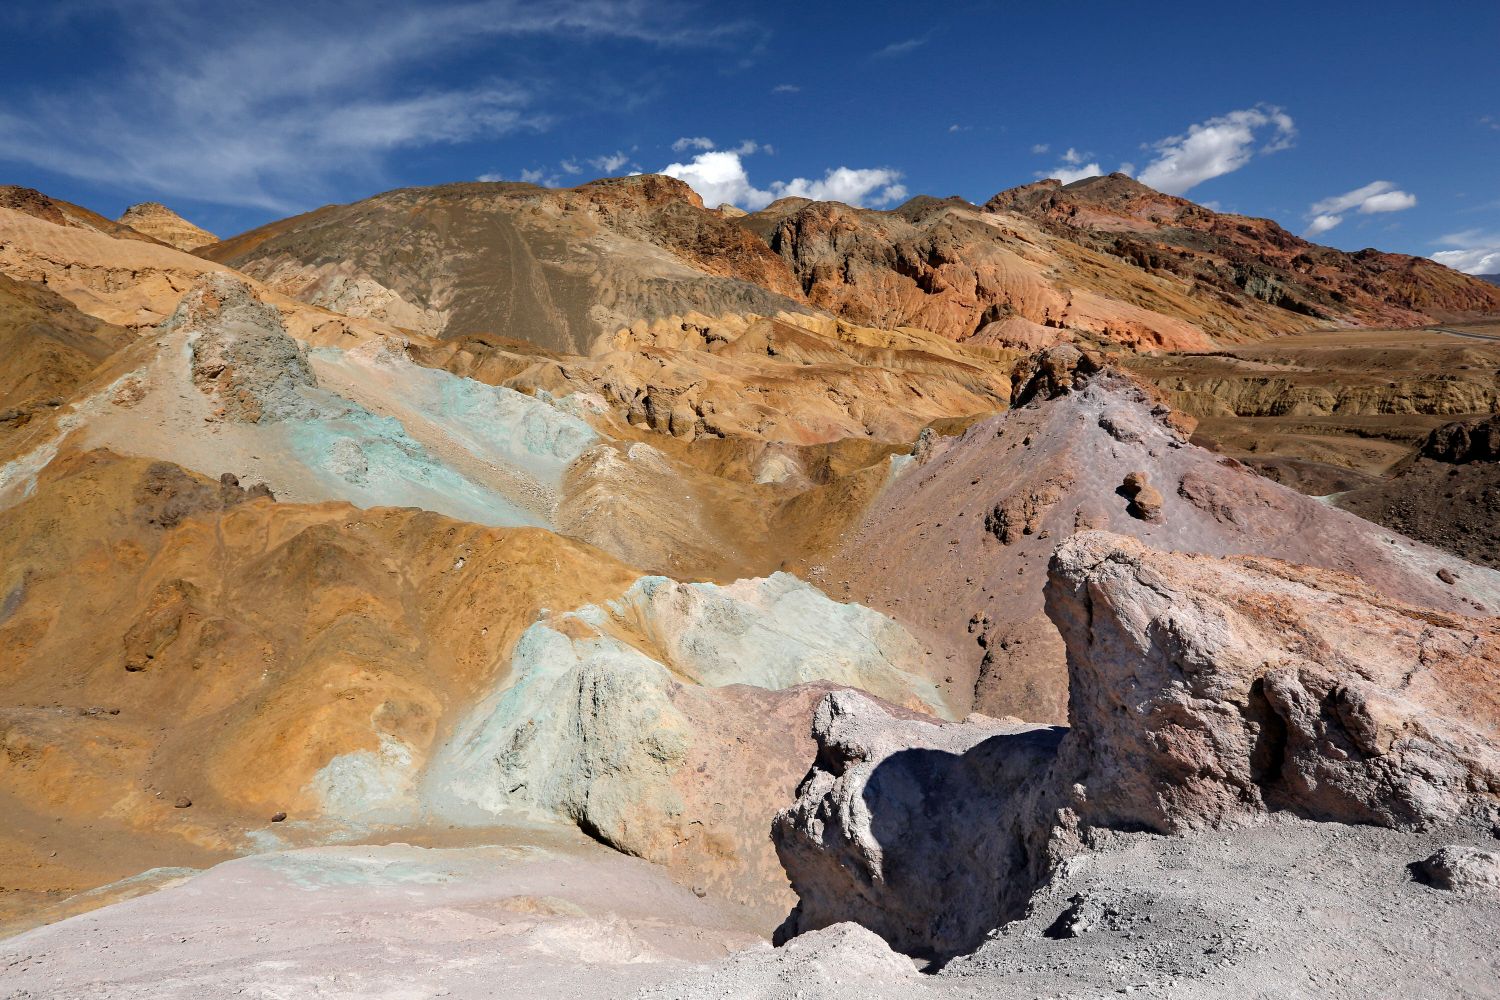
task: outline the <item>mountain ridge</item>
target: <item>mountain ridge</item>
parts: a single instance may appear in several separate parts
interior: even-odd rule
[[[958,197],[916,196],[889,210],[864,209],[835,202],[786,197],[745,216],[709,208],[686,183],[657,174],[601,179],[567,189],[510,182],[468,182],[398,189],[272,222],[194,252],[245,271],[296,299],[441,337],[531,329],[520,336],[546,349],[586,354],[608,349],[623,330],[691,313],[712,317],[809,313],[874,327],[915,327],[961,342],[1030,349],[1068,340],[1127,350],[1197,349],[1334,326],[1409,326],[1500,313],[1500,291],[1429,260],[1371,250],[1351,254],[1306,242],[1266,219],[1219,213],[1117,174],[1068,183],[1044,180],[1001,191],[978,207]]]

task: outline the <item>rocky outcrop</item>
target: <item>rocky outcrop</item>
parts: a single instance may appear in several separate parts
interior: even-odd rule
[[[953,340],[1005,346],[1046,346],[1061,340],[1084,339],[1136,348],[1201,349],[1211,346],[1211,323],[1202,306],[1138,278],[1133,269],[1101,255],[1082,252],[1068,240],[1053,240],[1023,218],[996,218],[959,199],[917,198],[893,212],[868,211],[837,203],[787,199],[743,220],[778,252],[799,280],[809,302],[851,322],[884,327],[919,327]]]
[[[1162,548],[1217,555],[1252,552],[1358,576],[1390,598],[1453,614],[1500,610],[1500,574],[1476,567],[1270,481],[1238,463],[1191,443],[1184,422],[1148,387],[1072,345],[1060,345],[1017,366],[1012,409],[933,442],[922,462],[896,477],[824,564],[826,585],[896,618],[943,655],[944,675],[973,693],[972,710],[1050,722],[1066,721],[1067,677],[1062,639],[1042,608],[1046,563],[1059,541],[1084,528],[1107,528]],[[1124,481],[1133,476],[1148,484],[1129,495]],[[1436,575],[1443,568],[1458,581],[1449,586]],[[1476,532],[1489,521],[1475,517]]]
[[[852,918],[910,954],[950,955],[974,946],[987,930],[1019,914],[1038,882],[1100,830],[1144,830],[1167,833],[1251,825],[1278,811],[1316,820],[1416,829],[1442,824],[1493,823],[1500,803],[1500,621],[1433,612],[1394,602],[1350,576],[1264,559],[1203,557],[1157,551],[1126,537],[1096,531],[1077,534],[1059,548],[1048,569],[1047,608],[1067,644],[1070,698],[1068,730],[975,720],[945,727],[906,718],[842,693],[825,698],[814,719],[817,760],[772,831],[800,902],[782,931],[790,935]]]
[[[214,234],[193,224],[159,202],[144,202],[129,206],[118,221],[138,232],[181,250],[189,251],[220,241]]]
[[[204,276],[161,329],[165,332],[185,332],[192,351],[192,380],[199,390],[216,398],[223,420],[247,423],[272,422],[304,414],[309,408],[301,390],[317,387],[317,380],[306,361],[305,350],[286,333],[278,310],[262,302],[246,284],[229,274],[211,273]]]
[[[1417,450],[1421,457],[1448,464],[1485,463],[1500,462],[1500,415],[1447,424],[1432,431]]]
[[[1061,545],[1050,567],[1046,606],[1069,648],[1071,730],[1065,753],[1072,783],[1083,786],[1072,806],[1085,824],[1164,831],[1249,822],[1271,809],[1287,809],[1313,819],[1392,826],[1422,826],[1484,814],[1500,795],[1500,625],[1494,620],[1435,613],[1390,601],[1363,583],[1343,575],[1262,559],[1211,559],[1155,551],[1132,539],[1090,531]]]

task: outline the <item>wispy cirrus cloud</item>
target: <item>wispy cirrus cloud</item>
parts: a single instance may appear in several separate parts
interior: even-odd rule
[[[872,53],[872,58],[888,58],[907,54],[927,44],[931,39],[931,33],[892,42]]]
[[[253,0],[232,6],[185,5],[164,0],[71,0],[65,9],[40,12],[35,19],[11,9],[5,16],[14,28],[44,33],[79,17],[119,33],[115,59],[66,88],[28,88],[20,81],[8,81],[0,108],[0,158],[131,191],[278,211],[299,209],[326,192],[336,177],[378,181],[396,151],[487,140],[549,127],[555,118],[538,99],[542,86],[476,70],[464,75],[434,72],[432,67],[485,53],[487,46],[528,38],[564,39],[574,45],[613,39],[661,47],[730,45],[744,25],[722,22],[699,27],[682,7],[637,0],[569,0],[543,5],[516,0],[444,0],[415,6],[384,0],[307,5],[284,0]]]

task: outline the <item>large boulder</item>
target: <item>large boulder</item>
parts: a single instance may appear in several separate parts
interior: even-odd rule
[[[1064,729],[976,717],[965,724],[942,724],[884,707],[857,692],[839,691],[828,694],[818,706],[811,733],[817,745],[817,761],[798,789],[797,802],[776,817],[772,839],[801,899],[777,935],[781,940],[851,919],[873,929],[899,950],[928,957],[959,952],[977,943],[986,931],[1018,912],[1043,869],[1032,800],[1036,777],[1049,769]]]
[[[1086,531],[1061,545],[1050,566],[1046,608],[1068,644],[1071,731],[1062,766],[1078,789],[1074,806],[1085,823],[1170,831],[1249,821],[1271,809],[1288,808],[1309,818],[1400,827],[1453,821],[1490,807],[1500,793],[1500,623],[1421,609],[1390,601],[1352,577],[1263,558],[1218,559],[1154,551],[1132,538]]]

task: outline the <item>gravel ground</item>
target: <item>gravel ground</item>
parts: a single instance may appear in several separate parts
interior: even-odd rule
[[[1037,894],[1029,916],[997,930],[976,952],[925,972],[862,928],[843,923],[772,950],[731,908],[672,884],[656,867],[598,848],[318,848],[233,861],[169,888],[0,942],[0,996],[8,1000],[221,997],[413,1000],[431,997],[637,997],[641,1000],[927,998],[1093,998],[1129,994],[1151,998],[1500,997],[1500,891],[1448,891],[1424,883],[1409,867],[1451,843],[1496,851],[1500,840],[1485,830],[1443,830],[1417,834],[1276,818],[1256,828],[1175,838],[1141,834],[1108,834]]]

